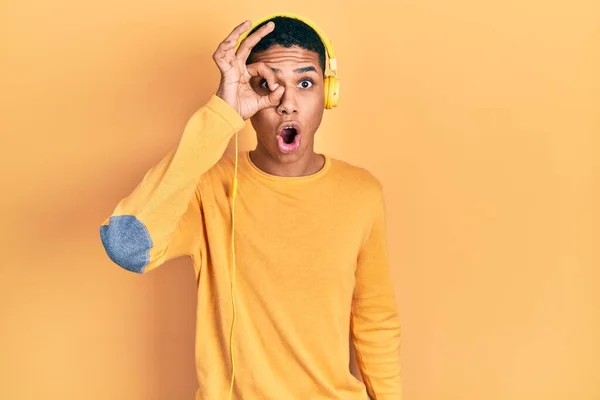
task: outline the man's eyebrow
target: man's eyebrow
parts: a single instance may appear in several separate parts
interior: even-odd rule
[[[317,72],[314,66],[308,66],[304,67],[298,68],[293,71],[296,73],[301,73],[313,71],[313,72]],[[271,68],[273,72],[278,73],[282,72],[281,71],[280,69],[276,68]]]

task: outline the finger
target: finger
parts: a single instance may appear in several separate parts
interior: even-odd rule
[[[224,41],[225,42],[231,42],[236,43],[239,38],[243,32],[247,31],[250,27],[252,23],[248,20],[246,20],[234,28]]]
[[[260,76],[264,78],[267,82],[269,87],[272,91],[278,88],[279,84],[276,81],[276,77],[274,72],[265,63],[261,62],[256,62],[258,63],[253,63],[246,66],[248,73],[253,77]]]
[[[279,105],[283,94],[285,92],[285,88],[283,86],[279,86],[276,90],[272,91],[267,95],[261,96],[258,99],[258,109],[260,110],[265,108],[272,107]]]
[[[230,33],[219,45],[213,55],[213,59],[217,60],[218,59],[223,58],[226,52],[234,48],[237,43],[237,41],[243,32],[247,31],[250,28],[251,24],[249,20],[246,20],[234,28]]]
[[[274,22],[270,21],[270,22],[264,25],[260,28],[244,39],[236,53],[236,57],[245,63],[253,47],[264,37],[271,32],[274,28]]]

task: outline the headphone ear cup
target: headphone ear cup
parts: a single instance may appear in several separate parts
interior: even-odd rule
[[[324,84],[325,90],[325,109],[331,109],[337,106],[339,99],[339,80],[335,77],[330,76],[325,78]]]
[[[329,84],[329,95],[330,99],[329,102],[330,108],[332,108],[337,107],[339,100],[339,93],[340,81],[335,77],[331,77],[331,81]]]
[[[330,107],[330,91],[331,77],[326,77],[324,80],[324,105],[325,109],[329,109]]]

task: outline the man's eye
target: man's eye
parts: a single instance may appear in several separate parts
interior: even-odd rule
[[[302,80],[300,84],[302,88],[308,88],[312,86],[313,84],[314,83],[310,80]]]

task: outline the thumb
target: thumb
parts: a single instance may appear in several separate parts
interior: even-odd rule
[[[279,105],[282,96],[286,88],[280,85],[276,89],[272,91],[267,95],[262,96],[259,98],[258,105],[259,109],[275,106]]]

